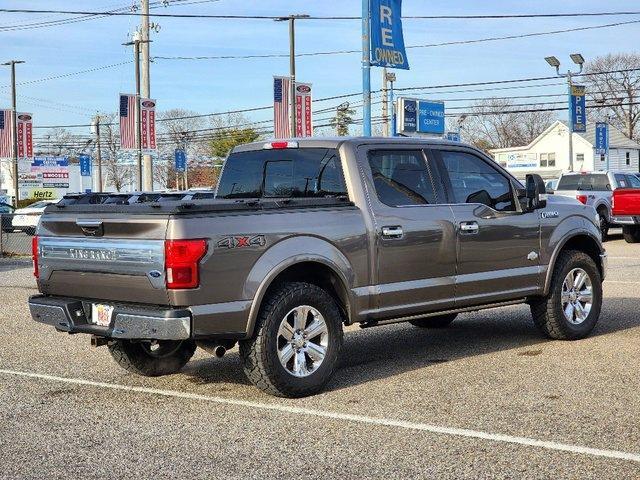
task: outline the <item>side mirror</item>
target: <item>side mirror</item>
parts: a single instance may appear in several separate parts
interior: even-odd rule
[[[541,176],[537,174],[526,174],[526,194],[528,201],[530,211],[546,207],[547,200],[546,197],[546,189],[545,184]]]

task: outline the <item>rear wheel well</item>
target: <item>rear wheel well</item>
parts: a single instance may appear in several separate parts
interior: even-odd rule
[[[265,293],[263,299],[268,297],[273,290],[284,283],[291,282],[306,282],[318,286],[327,292],[334,298],[342,313],[346,324],[350,324],[350,305],[348,292],[347,288],[339,275],[330,267],[322,263],[314,261],[308,261],[297,263],[288,267],[277,275],[270,284]]]
[[[600,259],[601,250],[597,242],[591,237],[587,235],[578,235],[569,239],[563,246],[558,255],[559,256],[562,251],[571,250],[577,250],[585,253],[592,258],[602,276],[604,273],[602,270],[602,263]]]

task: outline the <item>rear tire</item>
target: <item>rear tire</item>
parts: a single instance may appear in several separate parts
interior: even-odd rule
[[[338,362],[343,341],[343,317],[338,305],[331,295],[316,285],[300,282],[290,282],[276,287],[264,300],[260,310],[252,339],[239,342],[239,349],[244,365],[245,374],[254,385],[272,395],[284,397],[304,397],[321,391],[332,376]]]
[[[560,253],[555,265],[548,295],[534,300],[530,302],[531,311],[535,325],[549,338],[563,340],[575,340],[585,338],[593,329],[598,321],[602,304],[602,282],[600,273],[592,258],[583,252],[572,250],[567,250]],[[580,288],[567,288],[580,283]],[[585,274],[587,278],[581,281]]]
[[[603,242],[607,239],[610,226],[608,219],[608,213],[605,207],[600,207],[597,211],[599,218],[599,227],[602,237]]]
[[[196,343],[190,340],[176,341],[159,341],[155,344],[148,342],[124,340],[116,340],[109,343],[109,352],[118,365],[128,371],[143,376],[154,377],[176,373],[186,365],[193,355],[196,349]]]
[[[628,243],[640,243],[640,226],[635,225],[631,226],[623,226],[623,236],[624,240]]]
[[[445,328],[449,326],[457,317],[457,312],[452,314],[446,314],[438,316],[422,318],[420,319],[410,320],[409,323],[414,326],[420,328]]]

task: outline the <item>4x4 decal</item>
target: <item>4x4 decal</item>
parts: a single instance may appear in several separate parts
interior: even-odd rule
[[[253,236],[230,236],[224,237],[217,242],[216,247],[221,248],[233,249],[237,248],[256,247],[262,247],[266,245],[266,240],[264,235],[255,235]]]

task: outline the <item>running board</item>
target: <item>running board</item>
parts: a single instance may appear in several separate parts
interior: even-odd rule
[[[482,305],[466,307],[415,315],[399,317],[385,320],[372,320],[363,322],[360,324],[360,328],[367,328],[398,323],[444,315],[479,311],[487,309],[497,308],[525,303],[526,298],[519,299]]]

